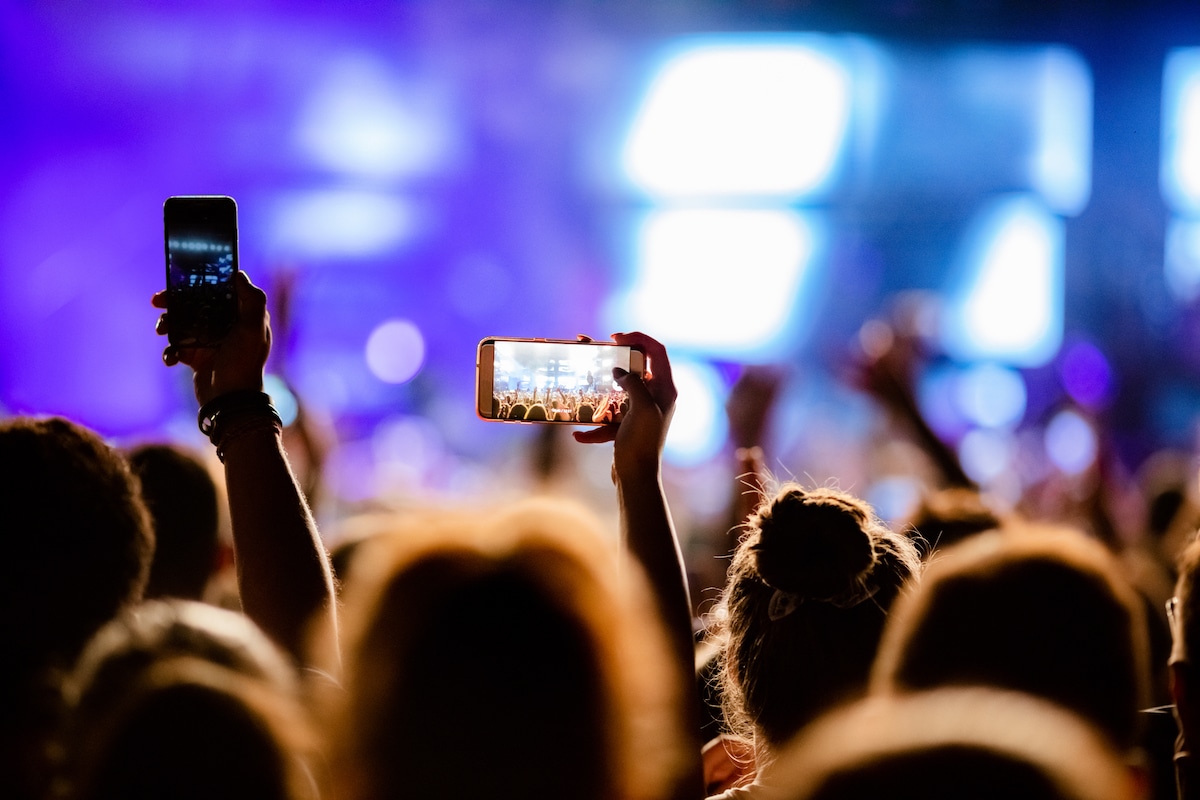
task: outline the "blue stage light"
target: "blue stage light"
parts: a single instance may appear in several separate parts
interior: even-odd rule
[[[1162,191],[1170,208],[1181,214],[1200,214],[1200,47],[1176,49],[1169,53],[1164,70],[1163,89],[1162,152],[1160,178]]]
[[[638,190],[660,197],[801,197],[822,191],[836,172],[851,111],[851,81],[849,68],[830,37],[810,36],[724,36],[685,41],[659,68],[634,121],[622,156],[628,180]]]
[[[405,87],[381,62],[362,56],[346,58],[333,64],[310,98],[296,130],[300,146],[321,166],[342,173],[376,181],[429,173],[445,166],[455,147],[447,100],[432,86]]]
[[[402,384],[412,379],[423,366],[426,348],[424,338],[417,326],[406,320],[394,319],[381,323],[370,335],[365,346],[365,357],[370,372],[385,383]]]
[[[1025,194],[998,199],[980,212],[964,240],[959,265],[960,285],[950,292],[950,304],[943,332],[943,343],[949,354],[964,361],[993,360],[1019,366],[1038,366],[1052,359],[1061,344],[1063,319],[1064,233],[1062,220],[1049,212],[1038,198]]]
[[[646,216],[636,236],[635,278],[629,290],[612,298],[607,316],[614,329],[646,329],[671,346],[701,350],[710,355],[755,358],[778,358],[792,344],[806,277],[819,250],[824,226],[815,215],[782,209],[690,209],[653,212]]]
[[[680,397],[687,400],[677,405],[665,446],[664,458],[671,463],[680,466],[694,466],[710,459],[720,450],[726,438],[727,422],[723,407],[724,389],[718,373],[709,364],[688,359],[672,358],[672,376]]]
[[[272,244],[277,256],[292,258],[362,258],[392,251],[406,244],[417,232],[417,215],[410,204],[403,199],[387,193],[346,189],[297,193],[280,197],[275,208]]]

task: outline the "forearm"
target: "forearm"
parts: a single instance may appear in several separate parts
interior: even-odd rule
[[[243,432],[222,446],[239,590],[245,613],[301,662],[305,663],[306,638],[310,624],[325,626],[336,632],[332,579],[328,558],[309,509],[288,462],[277,429],[264,426]]]
[[[682,556],[663,489],[658,468],[654,465],[637,472],[626,470],[617,483],[624,545],[644,570],[654,593],[662,620],[669,636],[679,683],[682,720],[687,737],[685,744],[694,756],[682,774],[672,797],[678,800],[703,797],[703,771],[700,756],[700,734],[699,698],[695,677],[695,655],[690,598]]]

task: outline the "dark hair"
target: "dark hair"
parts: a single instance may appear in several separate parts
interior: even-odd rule
[[[136,799],[166,797],[193,800],[217,797],[275,800],[316,799],[316,788],[302,764],[308,749],[302,734],[305,726],[296,708],[282,704],[269,687],[214,664],[190,658],[176,658],[155,665],[137,678],[112,714],[95,727],[84,741],[69,780],[68,800],[99,800],[116,797]]]
[[[143,497],[154,521],[156,546],[145,594],[147,598],[166,596],[200,600],[218,560],[218,491],[212,476],[199,458],[180,447],[154,444],[140,446],[129,452],[130,467],[141,481]]]
[[[915,531],[918,544],[926,557],[935,550],[950,546],[971,536],[998,528],[1002,523],[1000,516],[985,501],[977,490],[961,487],[952,487],[926,494],[909,519],[906,527]]]
[[[1083,715],[1105,732],[1119,748],[1133,747],[1138,733],[1138,710],[1147,701],[1149,672],[1145,617],[1136,593],[1123,577],[1113,556],[1098,542],[1075,530],[1026,525],[979,535],[945,551],[928,569],[920,588],[898,603],[884,637],[872,680],[879,690],[915,690],[950,684],[983,684],[1013,689],[1045,697]]]
[[[136,480],[123,457],[91,431],[62,418],[16,418],[0,424],[0,503],[6,526],[4,549],[8,569],[0,587],[0,637],[12,657],[45,659],[68,665],[90,636],[123,607],[142,598],[154,545],[152,527]]]
[[[153,552],[153,530],[136,481],[123,457],[95,433],[66,419],[17,417],[0,423],[0,514],[4,515],[3,547],[6,570],[0,585],[0,639],[6,652],[0,662],[0,745],[0,796],[41,796],[48,776],[45,743],[59,723],[61,701],[57,684],[59,673],[68,669],[89,637],[118,611],[141,598]]]
[[[819,713],[863,692],[889,607],[906,583],[920,573],[920,560],[912,541],[881,524],[868,504],[846,493],[828,488],[808,490],[788,482],[770,499],[765,499],[747,523],[747,532],[734,555],[718,615],[716,634],[723,640],[722,675],[727,718],[735,731],[761,733],[769,745],[778,746]]]

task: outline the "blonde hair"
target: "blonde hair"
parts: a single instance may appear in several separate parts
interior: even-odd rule
[[[872,677],[872,692],[919,690],[952,683],[986,684],[1027,692],[1064,704],[1094,722],[1120,747],[1133,747],[1138,731],[1138,710],[1147,702],[1149,669],[1146,621],[1138,597],[1105,547],[1074,529],[1010,521],[1008,528],[977,535],[945,550],[928,566],[919,589],[898,601],[885,632]]]
[[[395,519],[389,530],[366,540],[354,558],[354,579],[345,587],[343,624],[345,693],[329,706],[333,773],[337,795],[354,800],[404,790],[420,796],[423,786],[443,797],[549,796],[643,798],[660,796],[677,771],[682,733],[667,647],[644,576],[605,541],[593,515],[565,501],[541,499],[487,512],[437,512]]]
[[[845,800],[862,797],[919,797],[928,799],[970,797],[1072,800],[1133,800],[1140,795],[1131,771],[1106,739],[1085,720],[1052,703],[1030,695],[982,687],[952,687],[904,695],[870,697],[826,715],[802,732],[762,777],[773,800]]]

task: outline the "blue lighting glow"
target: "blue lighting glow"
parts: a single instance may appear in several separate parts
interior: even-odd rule
[[[333,64],[309,101],[296,132],[300,144],[318,163],[332,170],[373,180],[401,177],[429,172],[443,165],[448,159],[452,146],[452,127],[446,119],[445,102],[432,88],[407,89],[378,61],[358,55]]]
[[[1016,453],[1017,447],[1015,440],[1010,432],[1001,430],[980,430],[971,431],[963,438],[958,447],[958,454],[964,470],[971,479],[982,485],[987,485],[1004,475],[1009,468]]]
[[[282,423],[285,427],[294,423],[298,415],[299,409],[298,400],[283,379],[273,374],[269,374],[264,377],[264,390],[271,398],[272,403],[279,414]]]
[[[702,39],[684,45],[663,64],[648,90],[627,139],[623,160],[628,179],[641,191],[660,196],[801,196],[821,191],[836,171],[850,114],[851,80],[848,67],[829,38],[817,36],[749,37]]]
[[[700,349],[711,355],[767,358],[781,354],[794,343],[795,313],[817,248],[819,224],[811,216],[787,210],[689,209],[654,212],[646,217],[637,235],[637,278],[627,293],[610,300],[609,321],[615,329],[652,329],[658,338],[672,346]]]
[[[1164,265],[1166,283],[1174,296],[1182,302],[1189,303],[1200,296],[1200,220],[1191,220],[1180,218],[1169,220],[1166,237],[1166,251]]]
[[[277,255],[285,257],[314,258],[366,257],[394,250],[409,241],[416,232],[416,214],[407,202],[390,194],[355,190],[331,190],[296,194],[283,197],[276,208],[273,243]]]
[[[1160,179],[1163,194],[1171,208],[1180,213],[1200,213],[1200,47],[1175,50],[1169,53],[1164,70],[1163,89],[1162,154]]]
[[[707,364],[686,359],[672,358],[672,374],[679,397],[664,450],[664,458],[671,463],[680,466],[695,466],[708,460],[718,452],[726,438],[727,422],[723,407],[724,393],[723,385],[717,372]]]
[[[408,382],[420,371],[425,359],[425,341],[419,329],[412,322],[397,319],[384,322],[369,335],[365,350],[365,356],[370,372],[385,383],[400,384]]]
[[[1096,434],[1091,425],[1075,411],[1065,410],[1055,415],[1047,426],[1045,432],[1045,451],[1050,460],[1067,475],[1077,475],[1088,469],[1095,461],[1098,451],[1098,443]]]
[[[1069,347],[1063,355],[1060,372],[1064,388],[1070,397],[1083,406],[1090,408],[1098,408],[1105,404],[1111,395],[1113,386],[1112,369],[1103,353],[1095,346],[1087,342],[1077,342]]]
[[[1038,199],[1020,194],[993,202],[978,215],[965,240],[960,263],[960,288],[952,294],[942,341],[949,353],[962,360],[994,360],[1021,366],[1038,366],[1050,360],[1058,350],[1062,336],[1064,261],[1064,233],[1062,220],[1049,213]]]
[[[1012,427],[1020,422],[1026,410],[1027,394],[1024,380],[1017,371],[995,364],[984,363],[972,366],[958,377],[956,389],[956,400],[965,417],[973,423],[986,428]]]
[[[1056,47],[1047,49],[1039,60],[1041,73],[1038,114],[1038,139],[1031,166],[1031,184],[1053,210],[1064,215],[1077,215],[1087,204],[1091,190],[1092,120],[1093,116],[1092,103],[1093,89],[1090,71],[1080,56],[1072,51]]]

